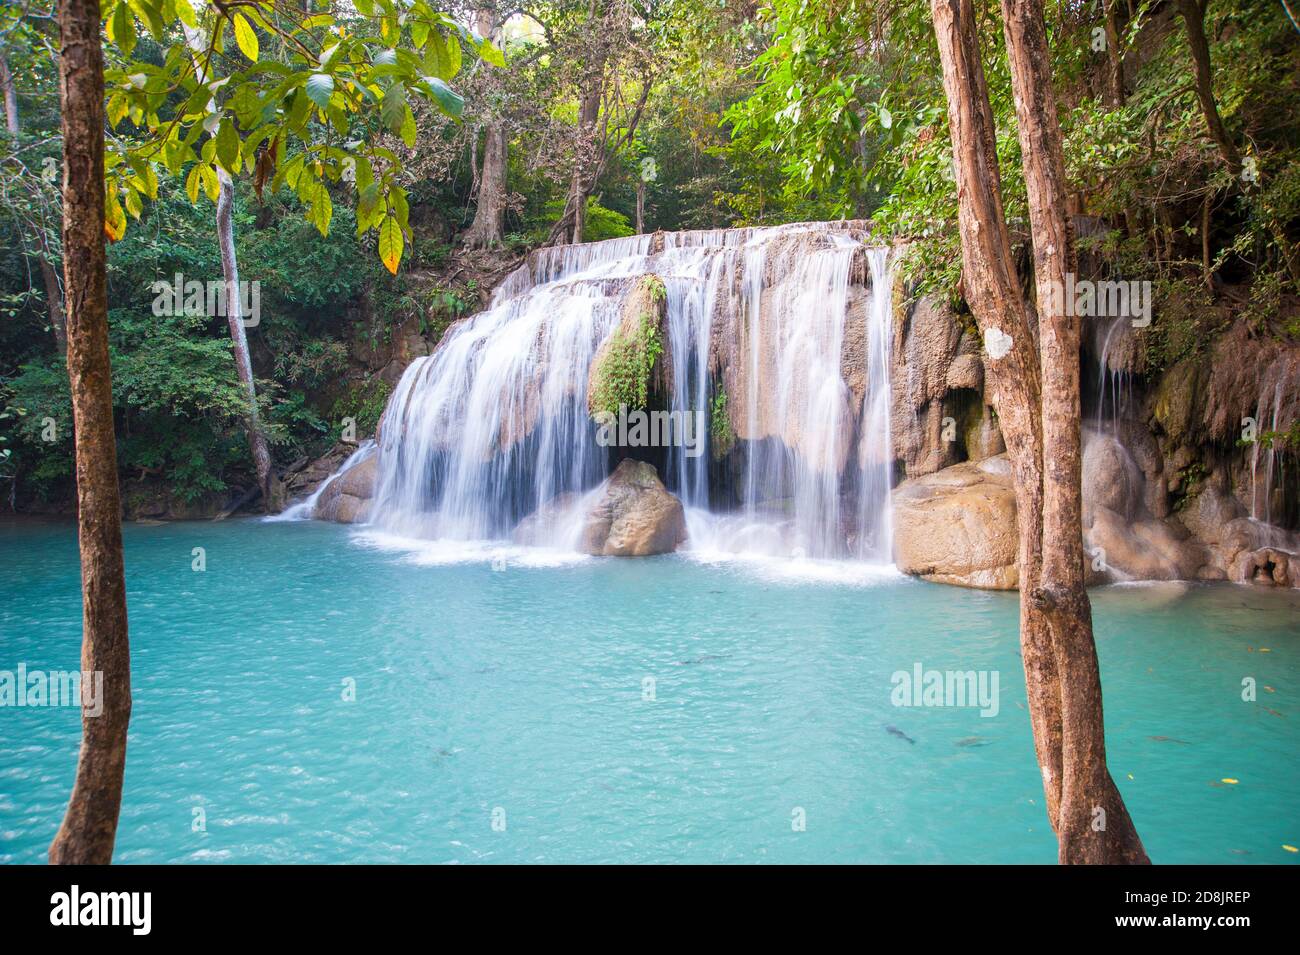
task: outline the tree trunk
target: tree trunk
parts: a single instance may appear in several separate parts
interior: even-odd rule
[[[1028,701],[1037,757],[1042,771],[1049,820],[1055,824],[1059,803],[1061,775],[1060,706],[1054,655],[1043,615],[1024,596],[1025,582],[1037,580],[1041,561],[1041,422],[1034,413],[1039,405],[1038,361],[1032,324],[1015,275],[1009,235],[1005,222],[995,147],[995,132],[970,0],[930,0],[942,65],[957,178],[965,296],[984,336],[997,331],[1012,336],[1012,346],[1003,358],[986,362],[992,395],[1013,468],[1018,518],[1018,575],[1021,583],[1020,622],[1021,653],[1025,669]]]
[[[218,169],[220,188],[216,213],[216,223],[226,291],[226,312],[239,379],[244,387],[249,405],[246,420],[247,434],[266,511],[272,513],[280,509],[280,488],[273,471],[271,458],[265,437],[260,427],[255,384],[244,323],[234,240],[232,214],[234,199],[233,181],[224,169]]]
[[[504,212],[507,181],[508,143],[502,121],[496,120],[488,123],[485,130],[481,171],[478,180],[478,193],[475,217],[464,237],[464,243],[467,248],[489,248],[501,245],[503,238],[502,224]]]
[[[63,138],[63,235],[65,283],[68,294],[67,359],[73,410],[79,539],[83,593],[83,640],[81,666],[85,674],[102,674],[102,713],[92,717],[83,706],[82,738],[75,781],[64,819],[48,851],[52,864],[106,864],[111,862],[120,808],[131,704],[130,661],[107,323],[104,170],[104,88],[99,0],[60,0],[58,16],[61,33],[59,68]]]
[[[1115,108],[1122,106],[1125,100],[1123,62],[1120,48],[1118,15],[1117,10],[1118,0],[1105,0],[1105,27],[1107,66],[1110,105]]]
[[[587,197],[604,165],[604,148],[595,143],[597,122],[603,95],[604,59],[589,66],[581,95],[573,170],[564,211],[560,220],[553,226],[546,244],[550,245],[560,241],[582,243],[585,230]]]
[[[1041,0],[1001,0],[1005,37],[1014,95],[1033,246],[1040,347],[1042,456],[1043,466],[1042,561],[1039,579],[1026,595],[1045,612],[1052,637],[1061,703],[1063,777],[1057,827],[1061,863],[1145,863],[1149,860],[1106,765],[1101,685],[1089,601],[1085,587],[1082,536],[1081,466],[1080,318],[1066,313],[1064,298],[1067,276],[1077,271],[1073,229],[1066,215],[1066,182],[1062,145]],[[1027,582],[1021,581],[1023,601]]]
[[[645,232],[644,223],[644,210],[646,190],[646,184],[644,179],[638,180],[636,199],[636,234],[642,234]]]
[[[38,224],[35,230],[35,240],[39,250],[38,266],[45,289],[47,305],[52,330],[60,353],[65,355],[67,349],[66,326],[62,290],[53,264],[45,232]],[[16,88],[5,56],[0,52],[0,90],[3,96],[7,130],[10,136],[17,140],[20,130]]]
[[[466,248],[489,248],[501,245],[503,238],[503,220],[507,187],[508,157],[508,138],[503,121],[498,117],[489,120],[485,127],[481,172],[477,174],[477,201],[474,221],[463,237]],[[492,38],[496,28],[493,7],[485,4],[476,10],[476,28],[481,37]]]
[[[1210,133],[1232,175],[1236,177],[1241,172],[1241,161],[1239,152],[1233,143],[1221,119],[1214,96],[1209,46],[1204,30],[1204,7],[1195,0],[1178,0],[1179,9],[1183,18],[1194,65],[1196,91]]]

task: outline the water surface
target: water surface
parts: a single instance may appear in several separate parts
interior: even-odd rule
[[[330,524],[226,521],[125,528],[135,697],[117,860],[124,862],[1054,862],[1056,845],[1044,818],[1017,649],[1015,596],[966,590],[817,562],[705,562],[681,556],[630,561],[563,558],[536,552],[427,548],[413,550]],[[1094,590],[1111,768],[1154,862],[1297,863],[1282,844],[1300,845],[1299,595],[1232,586],[1155,585]],[[75,533],[70,524],[0,524],[0,669],[72,669],[79,664],[80,600]],[[80,720],[74,709],[0,708],[0,862],[40,862],[57,827],[73,780]],[[922,667],[999,673],[998,716],[985,718],[975,709],[893,707],[892,673]],[[1258,702],[1242,702],[1243,678],[1257,680]],[[193,571],[193,547],[204,547],[206,571]]]

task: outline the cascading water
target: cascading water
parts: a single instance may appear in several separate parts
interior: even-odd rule
[[[892,515],[890,505],[894,456],[890,426],[890,349],[892,334],[892,283],[888,248],[875,248],[868,251],[873,291],[869,307],[867,379],[860,442],[860,475],[857,552],[863,558],[877,562],[890,562],[892,551]]]
[[[618,325],[623,295],[638,276],[657,274],[666,292],[663,334],[669,382],[662,399],[668,410],[726,423],[737,447],[723,460],[674,446],[665,450],[661,477],[687,508],[690,546],[698,550],[889,560],[889,492],[893,461],[889,432],[890,280],[887,249],[870,248],[861,223],[831,223],[663,234],[542,250],[501,284],[487,310],[453,327],[433,355],[412,362],[389,401],[379,438],[379,476],[370,519],[379,528],[406,536],[479,541],[507,538],[524,517],[548,502],[577,500],[607,475],[612,460],[587,412],[587,380],[593,356]]]

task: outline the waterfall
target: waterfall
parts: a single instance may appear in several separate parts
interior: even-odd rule
[[[862,421],[859,459],[860,475],[857,551],[862,558],[881,563],[892,561],[892,515],[890,505],[894,457],[890,427],[890,348],[892,336],[892,283],[888,248],[874,248],[867,253],[873,282],[866,339],[868,348],[867,384]]]
[[[661,478],[686,506],[692,548],[709,551],[890,561],[889,498],[893,461],[889,430],[890,271],[887,249],[873,248],[863,224],[843,222],[648,235],[537,251],[498,287],[488,308],[452,327],[433,354],[411,363],[390,398],[378,438],[379,466],[371,523],[403,536],[474,541],[507,539],[522,519],[544,505],[578,502],[611,471],[610,450],[600,445],[587,408],[587,380],[594,355],[619,324],[623,296],[640,275],[655,274],[664,284],[665,409],[720,420],[735,436],[735,449],[726,457],[673,446],[659,451]]]

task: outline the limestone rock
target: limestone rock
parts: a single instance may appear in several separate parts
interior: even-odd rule
[[[686,539],[685,512],[680,501],[666,490],[652,465],[625,458],[608,479],[591,496],[592,501],[581,533],[579,549],[587,553],[600,556],[645,556],[671,552]]]
[[[314,519],[346,523],[364,523],[368,517],[371,500],[374,494],[377,477],[378,454],[372,454],[335,478],[324,488],[316,502],[313,514]]]
[[[1018,582],[1017,559],[1018,543],[1015,499],[1009,465],[1004,455],[977,463],[965,462],[928,475],[906,480],[894,491],[894,558],[900,570],[934,581],[986,589],[1014,589]]]

